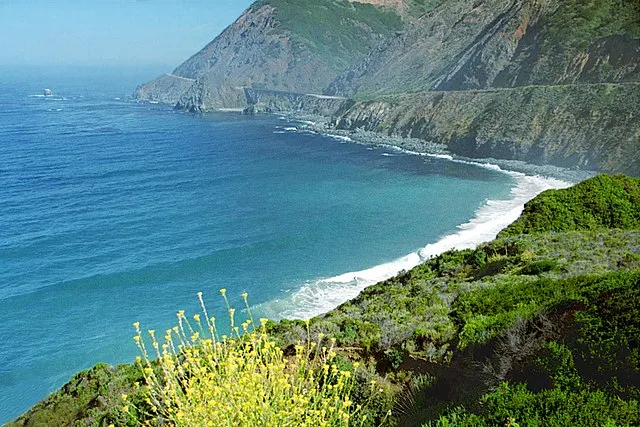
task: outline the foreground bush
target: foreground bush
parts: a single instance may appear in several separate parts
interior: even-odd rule
[[[144,356],[139,359],[148,388],[149,398],[148,403],[158,422],[168,421],[178,426],[344,426],[361,424],[366,420],[359,416],[360,407],[355,407],[349,396],[354,385],[352,371],[337,368],[332,343],[328,349],[319,343],[309,341],[295,347],[295,354],[287,357],[265,331],[266,319],[261,319],[260,326],[254,327],[249,310],[249,319],[239,328],[234,325],[234,310],[229,308],[231,336],[218,337],[214,318],[210,318],[199,294],[204,316],[195,315],[193,325],[182,312],[178,312],[178,325],[166,333],[162,345],[157,341],[153,330],[149,332],[157,361],[152,361],[138,324],[134,324],[137,331],[135,339]]]

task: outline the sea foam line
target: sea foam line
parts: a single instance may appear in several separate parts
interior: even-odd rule
[[[526,175],[522,173],[503,170],[497,165],[454,159],[447,160],[474,165],[500,171],[512,175],[516,181],[516,185],[512,188],[508,199],[489,200],[475,212],[474,217],[468,222],[457,227],[457,231],[444,236],[437,241],[401,258],[360,271],[349,272],[333,277],[321,279],[307,283],[284,298],[262,304],[256,308],[270,319],[307,319],[327,312],[347,301],[354,298],[367,287],[388,279],[405,270],[409,270],[429,259],[449,250],[473,248],[482,243],[493,240],[499,232],[518,218],[527,202],[545,190],[567,188],[571,183],[548,177]]]

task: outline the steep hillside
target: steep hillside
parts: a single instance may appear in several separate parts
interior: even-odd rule
[[[431,90],[461,90],[540,85],[640,81],[640,6],[634,1],[607,0],[595,2],[583,0],[458,0],[445,2],[423,16],[406,32],[388,40],[386,46],[373,52],[362,62],[346,72],[330,85],[326,93],[348,96],[369,97],[384,94]]]
[[[262,0],[253,4],[241,17],[203,49],[177,68],[170,76],[163,76],[136,89],[137,99],[160,101],[172,104],[177,103],[179,108],[195,111],[218,108],[240,108],[246,106],[242,87],[253,87],[304,93],[320,93],[340,73],[370,52],[381,40],[401,27],[402,23],[396,9],[388,6],[382,7],[343,0],[312,1],[308,0]],[[189,86],[184,79],[194,80]],[[176,77],[181,83],[176,89]]]
[[[418,138],[425,141],[425,147],[430,142],[436,142],[447,146],[452,153],[467,157],[520,160],[535,164],[551,164],[557,166],[640,176],[640,158],[637,154],[640,141],[640,83],[626,83],[622,84],[605,84],[545,86],[536,86],[476,91],[431,91],[378,97],[373,100],[349,104],[336,113],[332,121],[335,128],[349,130],[364,129],[394,136]]]
[[[515,236],[523,234],[585,230],[596,230],[617,229],[640,230],[640,180],[623,176],[611,176],[601,175],[576,185],[571,191],[560,191],[548,190],[525,205],[524,211],[520,218],[500,233],[500,237]]]

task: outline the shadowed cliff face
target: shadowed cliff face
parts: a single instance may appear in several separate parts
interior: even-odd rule
[[[640,175],[640,158],[636,155],[640,144],[640,83],[608,84],[547,86],[479,91],[460,91],[426,92],[388,97],[383,100],[362,102],[339,111],[332,123],[336,128],[353,130],[360,129],[379,132],[394,136],[415,138],[446,145],[454,154],[477,158],[495,158],[526,161],[535,164],[550,164],[558,166]]]

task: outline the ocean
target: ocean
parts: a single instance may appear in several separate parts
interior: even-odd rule
[[[11,420],[65,383],[72,375],[101,361],[112,364],[132,362],[137,354],[131,323],[138,320],[144,328],[163,330],[173,324],[177,310],[198,313],[197,292],[202,291],[210,311],[223,318],[223,303],[217,290],[225,287],[233,306],[242,306],[240,294],[247,291],[256,316],[305,318],[328,311],[371,285],[452,247],[468,247],[493,238],[500,229],[518,217],[525,202],[547,188],[564,185],[560,181],[504,171],[493,165],[481,165],[434,156],[417,156],[386,147],[374,147],[312,132],[302,123],[279,116],[244,116],[234,113],[196,115],[177,112],[166,106],[135,103],[126,99],[137,84],[156,76],[158,70],[77,68],[0,69],[0,341],[0,423]],[[43,88],[51,88],[53,96],[43,97]]]

